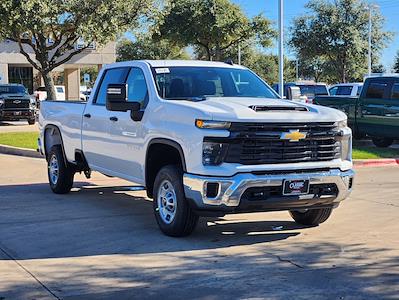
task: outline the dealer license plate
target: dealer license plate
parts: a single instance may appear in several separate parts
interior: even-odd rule
[[[309,180],[285,180],[283,184],[283,195],[299,195],[308,194],[309,192],[309,186],[310,188]]]

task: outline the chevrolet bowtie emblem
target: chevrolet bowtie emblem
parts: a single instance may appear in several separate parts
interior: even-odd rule
[[[284,140],[288,140],[291,142],[297,142],[301,140],[306,138],[306,133],[299,132],[299,130],[291,130],[288,132],[283,132],[280,137],[280,139]]]

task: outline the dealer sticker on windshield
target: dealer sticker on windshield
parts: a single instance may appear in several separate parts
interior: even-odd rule
[[[283,184],[283,195],[299,195],[308,194],[309,192],[309,186],[310,188],[309,180],[285,180]]]
[[[170,72],[169,68],[156,68],[155,70],[157,74],[165,74],[170,73]]]

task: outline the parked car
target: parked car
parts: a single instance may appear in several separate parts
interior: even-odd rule
[[[44,101],[39,116],[40,129],[39,150],[46,156],[50,188],[56,193],[67,193],[71,189],[75,172],[83,172],[89,177],[92,170],[106,175],[119,177],[141,185],[146,189],[148,197],[153,198],[153,210],[160,229],[167,235],[182,236],[190,234],[196,226],[199,216],[221,216],[231,213],[288,210],[295,221],[301,224],[316,225],[326,221],[332,212],[351,192],[354,174],[352,170],[351,145],[351,130],[347,126],[345,114],[335,109],[283,100],[261,79],[245,67],[217,62],[193,61],[131,61],[107,65],[101,70],[88,103]]]
[[[65,86],[61,85],[55,85],[56,99],[51,99],[54,100],[66,100]],[[40,86],[34,93],[36,99],[40,101],[47,100],[47,92],[45,86]],[[79,100],[82,101],[86,101],[86,97],[81,91],[79,95]]]
[[[36,117],[35,110],[36,106],[35,103],[35,99],[31,98],[26,89],[22,84],[0,84],[0,121],[14,121],[27,120],[30,125],[35,124]]]
[[[332,96],[344,96],[342,97],[348,96],[346,97],[351,96],[355,97],[360,95],[361,92],[363,87],[363,83],[347,83],[343,84],[338,84],[331,86],[329,90],[329,94]]]
[[[313,103],[313,99],[317,96],[324,96],[324,95],[328,96],[329,94],[326,84],[322,83],[304,82],[300,81],[298,82],[293,82],[284,84],[284,97],[288,97],[288,88],[292,86],[296,86],[300,88],[301,94],[301,95],[306,97],[305,101],[303,102],[309,103]],[[279,84],[275,84],[274,83],[273,88],[277,93],[279,88]]]
[[[353,129],[355,136],[360,137],[370,137],[376,146],[381,147],[389,147],[397,139],[399,139],[399,76],[384,76],[365,79],[364,87],[359,97],[340,97],[336,96],[324,97],[316,97],[314,103],[338,109],[346,113],[348,117],[349,126]]]

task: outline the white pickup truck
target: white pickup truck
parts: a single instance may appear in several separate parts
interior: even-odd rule
[[[131,61],[108,65],[102,69],[87,103],[48,101],[42,103],[39,121],[40,127],[39,149],[47,157],[50,188],[56,193],[70,192],[75,172],[84,172],[89,178],[91,170],[125,179],[145,187],[149,198],[153,198],[154,214],[161,230],[169,236],[182,236],[190,234],[196,226],[199,216],[221,216],[231,213],[288,210],[295,221],[301,224],[316,225],[326,221],[333,209],[350,194],[353,183],[351,149],[352,137],[344,113],[330,108],[282,100],[264,81],[245,67],[219,62],[189,61]]]

